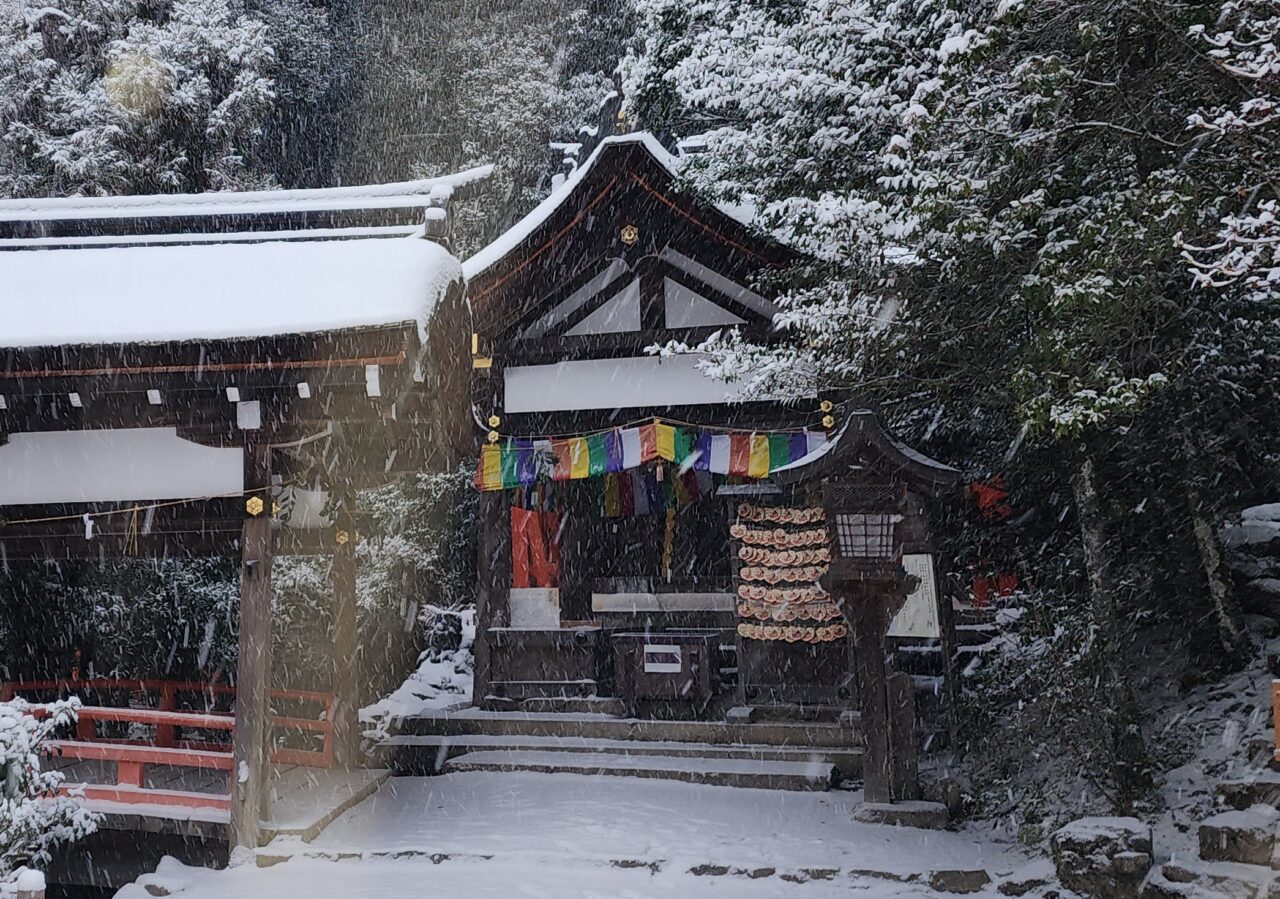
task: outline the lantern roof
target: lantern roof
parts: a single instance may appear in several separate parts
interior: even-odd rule
[[[837,410],[836,416],[844,422],[829,441],[803,457],[773,472],[770,478],[780,485],[791,486],[820,480],[844,474],[852,469],[878,468],[886,470],[927,495],[937,497],[954,490],[960,483],[960,471],[933,459],[894,439],[885,429],[874,411],[866,408],[851,411]]]

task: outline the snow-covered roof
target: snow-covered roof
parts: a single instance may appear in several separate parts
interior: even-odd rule
[[[102,197],[41,198],[0,200],[0,222],[90,220],[131,218],[212,216],[413,207],[440,205],[489,177],[493,166],[482,166],[447,176],[376,185],[365,185],[333,188]]]
[[[608,148],[620,145],[638,145],[643,147],[654,160],[674,178],[678,175],[681,159],[664,148],[655,136],[648,132],[609,136],[601,141],[585,162],[581,163],[553,192],[527,215],[491,243],[463,262],[463,271],[466,278],[472,280],[506,256],[556,212],[589,173]],[[748,208],[716,204],[719,210],[744,225],[749,225],[752,213]]]
[[[954,468],[931,458],[892,438],[884,429],[875,413],[868,409],[837,409],[835,415],[844,421],[840,428],[828,441],[799,459],[771,471],[771,477],[782,483],[793,483],[804,478],[813,471],[838,461],[839,456],[868,444],[878,449],[882,457],[898,468],[908,472],[922,483],[948,488],[958,482],[960,472]]]
[[[460,263],[441,245],[416,237],[364,239],[0,251],[0,348],[266,337],[415,322],[423,338],[435,304],[461,275]]]

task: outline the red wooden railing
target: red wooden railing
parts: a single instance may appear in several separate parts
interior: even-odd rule
[[[236,723],[232,712],[216,710],[219,698],[234,698],[235,688],[224,684],[94,678],[64,679],[0,684],[0,702],[22,696],[34,702],[39,694],[78,694],[127,693],[131,698],[156,696],[154,709],[93,705],[80,708],[74,740],[57,740],[48,744],[49,754],[80,761],[114,761],[117,781],[112,785],[86,785],[84,797],[126,803],[229,808],[230,796],[144,788],[144,768],[149,765],[232,771],[233,761],[230,740],[222,742],[178,738],[183,730],[233,732]],[[277,763],[326,768],[334,763],[333,733],[334,701],[332,694],[308,691],[272,690],[269,697],[282,704],[318,704],[323,708],[318,718],[272,715],[272,728],[320,736],[320,750],[281,746],[273,748],[270,758]],[[98,723],[135,724],[154,727],[154,739],[147,741],[99,734]],[[182,693],[203,699],[204,710],[177,708]],[[39,716],[46,710],[35,704],[31,711]]]

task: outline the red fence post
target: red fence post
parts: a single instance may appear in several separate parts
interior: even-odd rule
[[[158,724],[156,728],[155,742],[158,747],[170,748],[175,745],[176,729],[173,724]],[[174,684],[165,682],[160,688],[160,695],[158,707],[161,711],[171,712],[176,710],[175,688]]]
[[[119,760],[117,764],[117,784],[138,787],[142,787],[143,764],[140,762]]]

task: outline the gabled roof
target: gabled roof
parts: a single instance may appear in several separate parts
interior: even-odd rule
[[[680,159],[665,149],[655,136],[648,132],[612,136],[602,140],[585,162],[581,163],[550,195],[522,219],[487,246],[463,262],[464,274],[469,281],[475,279],[516,249],[555,213],[596,168],[602,158],[618,148],[629,146],[641,147],[655,163],[671,178],[677,177],[680,169]],[[720,211],[744,226],[749,226],[751,217],[748,209],[717,205]]]
[[[494,335],[540,314],[543,301],[582,278],[588,278],[610,259],[623,258],[632,269],[672,247],[738,285],[749,285],[764,269],[782,267],[795,259],[795,253],[751,228],[745,210],[708,203],[683,189],[678,178],[682,160],[668,152],[651,133],[607,136],[549,197],[495,241],[463,263],[477,332]],[[621,238],[629,231],[634,237],[629,243]]]
[[[424,238],[403,237],[252,243],[237,243],[0,251],[0,347],[11,348],[170,342],[209,339],[256,338],[412,323],[422,337],[436,303],[460,277],[460,264],[445,248]]]

